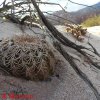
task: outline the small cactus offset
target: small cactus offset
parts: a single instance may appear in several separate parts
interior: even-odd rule
[[[46,80],[49,76],[53,74],[55,65],[55,61],[53,52],[52,52],[48,43],[44,40],[39,37],[35,36],[28,35],[24,34],[25,35],[15,36],[10,39],[5,39],[0,42],[0,58],[2,65],[3,65],[8,69],[12,75],[17,77],[21,77],[32,80]]]
[[[70,32],[77,40],[82,41],[83,40],[82,36],[83,36],[87,33],[87,29],[85,29],[81,26],[72,25],[66,24],[67,28],[66,27],[67,32]]]

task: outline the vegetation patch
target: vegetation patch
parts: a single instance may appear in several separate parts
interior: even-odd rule
[[[88,19],[81,24],[86,27],[99,26],[100,24],[100,15],[98,16],[96,16]]]

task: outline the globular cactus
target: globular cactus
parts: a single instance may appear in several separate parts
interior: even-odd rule
[[[13,75],[17,77],[21,77],[32,80],[45,80],[51,75],[54,73],[55,65],[55,58],[53,52],[52,52],[50,47],[48,43],[44,40],[39,37],[35,36],[28,35],[24,34],[24,35],[17,36],[17,35],[13,37],[10,39],[5,39],[0,42],[0,59],[3,66],[4,64],[5,68],[3,69],[9,69],[9,72]]]

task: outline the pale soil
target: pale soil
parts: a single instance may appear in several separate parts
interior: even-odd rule
[[[23,79],[17,78],[10,76],[3,75],[1,71],[0,78],[0,94],[5,93],[9,93],[13,92],[13,93],[17,92],[18,93],[20,92],[24,94],[32,94],[33,96],[34,97],[30,100],[96,100],[94,93],[92,91],[84,81],[77,75],[73,69],[65,59],[52,47],[52,49],[58,62],[56,66],[57,69],[55,73],[58,74],[59,74],[59,78],[55,76],[55,75],[51,77],[51,81],[39,82],[30,81]],[[76,58],[80,60],[80,62],[76,60],[78,66],[89,78],[97,89],[100,94],[100,71],[94,68],[91,68],[87,63],[86,65],[88,66],[83,66],[82,63],[84,63],[85,58],[79,55],[76,51],[69,48],[65,48],[66,50],[67,51]],[[22,32],[18,26],[14,24],[6,22],[2,23],[0,21],[0,38],[11,36],[14,34],[21,34]],[[67,37],[78,44],[81,44],[86,46],[89,47],[87,44],[88,40],[93,44],[95,46],[99,53],[100,53],[100,38],[95,36],[91,34],[89,39],[88,39],[89,35],[89,34],[86,35],[83,43],[80,43],[77,41],[75,39],[65,32],[65,27],[61,26],[57,26],[58,29]],[[25,27],[26,32],[30,34],[32,34],[34,33],[30,30],[26,28]],[[39,29],[38,29],[34,28],[34,31],[44,33]],[[47,36],[47,39],[50,43],[50,40]],[[21,99],[24,100],[26,99]],[[21,100],[20,98],[19,100]],[[27,98],[26,100],[28,100]],[[81,58],[83,59],[80,59]]]

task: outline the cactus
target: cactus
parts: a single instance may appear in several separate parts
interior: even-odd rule
[[[48,43],[44,40],[39,37],[35,36],[28,35],[24,34],[24,35],[17,36],[17,35],[13,37],[10,39],[5,39],[0,42],[0,58],[2,65],[3,65],[8,69],[12,75],[17,77],[21,77],[32,80],[46,80],[49,76],[53,74],[55,65],[55,60],[53,52],[52,52],[50,47]]]

